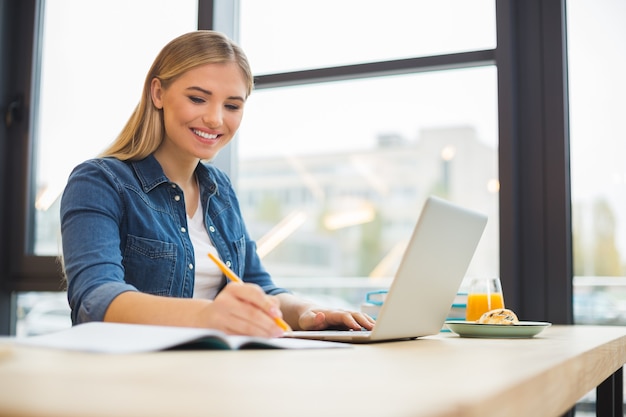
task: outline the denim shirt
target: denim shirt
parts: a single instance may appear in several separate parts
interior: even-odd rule
[[[193,296],[195,259],[191,240],[188,234],[184,195],[181,188],[166,177],[158,161],[151,155],[141,161],[123,161],[113,158],[92,159],[77,166],[71,173],[61,201],[61,226],[64,268],[68,283],[68,296],[74,324],[90,321],[102,321],[109,305],[116,296],[127,291],[138,291],[156,295],[188,298]],[[246,282],[257,283],[267,294],[274,295],[287,291],[274,284],[257,256],[255,242],[250,239],[242,217],[237,199],[229,179],[224,172],[211,165],[200,163],[195,171],[200,187],[206,229],[222,260]]]

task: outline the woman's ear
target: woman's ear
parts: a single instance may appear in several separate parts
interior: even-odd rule
[[[158,78],[154,77],[151,82],[151,98],[154,105],[158,110],[163,108],[162,100],[162,96],[163,90],[161,82]]]

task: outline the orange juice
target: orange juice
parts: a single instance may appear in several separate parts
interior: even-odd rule
[[[478,293],[472,293],[468,295],[466,311],[466,321],[476,321],[486,312],[495,309],[504,308],[503,294],[499,293],[484,294]]]

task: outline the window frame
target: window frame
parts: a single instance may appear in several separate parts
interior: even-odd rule
[[[528,320],[546,320],[556,324],[573,324],[573,280],[568,97],[567,80],[566,0],[535,0],[520,2],[513,0],[496,0],[498,36],[497,60],[498,70],[500,168],[500,265],[503,287],[509,289],[506,304]]]

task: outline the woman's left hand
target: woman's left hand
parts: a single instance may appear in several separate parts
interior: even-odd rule
[[[336,309],[312,308],[301,314],[298,320],[298,327],[304,330],[346,329],[360,330],[363,329],[370,330],[374,327],[375,321],[365,313]]]
[[[283,293],[275,296],[280,302],[280,306],[284,318],[294,330],[314,330],[337,329],[369,330],[373,329],[376,321],[364,313],[335,308],[322,307],[307,301],[288,293]]]

